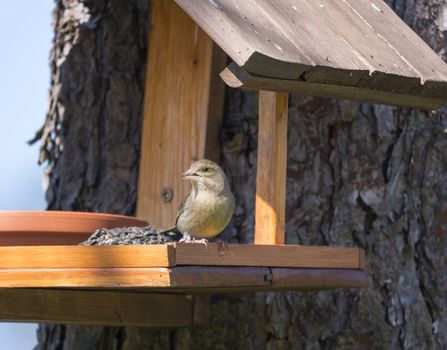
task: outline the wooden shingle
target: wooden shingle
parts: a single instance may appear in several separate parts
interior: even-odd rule
[[[447,64],[381,0],[249,0],[243,1],[221,0],[175,0],[234,61],[233,67],[227,68],[221,76],[229,86],[271,90],[292,91],[312,95],[333,97],[432,109],[439,107],[447,100]]]

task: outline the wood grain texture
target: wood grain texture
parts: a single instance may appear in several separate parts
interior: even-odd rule
[[[306,81],[312,83],[371,88],[379,90],[416,95],[424,94],[428,97],[441,97],[445,101],[447,97],[447,65],[382,1],[355,0],[327,2],[290,0],[269,0],[236,2],[228,0],[210,1],[201,1],[175,0],[227,53],[238,65],[250,73],[259,76],[277,79]],[[312,86],[303,85],[307,94],[313,95]],[[430,88],[430,83],[443,83],[435,90]],[[341,97],[350,90],[339,90]]]
[[[323,268],[334,269],[338,268],[355,269],[361,269],[361,249],[355,248],[323,247],[292,245],[268,245],[256,244],[252,245],[244,244],[228,244],[228,250],[221,251],[217,244],[198,244],[185,243],[181,244],[176,244],[176,266],[185,265],[233,266],[255,266],[278,267],[317,268]]]
[[[59,269],[0,269],[0,288],[88,288],[99,288],[103,289],[114,288],[133,288],[152,287],[165,288],[171,286],[171,270],[167,268],[84,268],[80,269],[76,268],[63,268]]]
[[[444,97],[438,94],[443,91],[438,88],[438,92],[428,93],[421,92],[416,94],[387,91],[365,87],[359,87],[345,86],[333,84],[324,84],[294,80],[274,79],[266,77],[255,76],[240,68],[233,62],[220,75],[222,78],[230,87],[260,90],[269,90],[289,92],[305,95],[362,101],[407,107],[426,109],[431,110],[436,109],[443,105],[445,101]],[[431,83],[426,83],[427,89],[434,90],[430,86]]]
[[[256,199],[255,232],[254,240],[255,244],[284,244],[285,209],[287,156],[287,133],[288,111],[288,93],[284,93],[265,91],[259,91],[259,116],[258,139],[258,148],[256,182]]]
[[[0,269],[0,294],[4,289],[16,288],[73,289],[77,289],[86,291],[93,290],[121,292],[130,291],[175,293],[190,294],[222,291],[229,292],[275,290],[305,290],[317,286],[321,289],[328,288],[359,288],[364,287],[363,283],[366,273],[357,269],[333,269],[285,268],[210,266],[181,266],[170,269],[164,268],[90,269]],[[314,276],[306,281],[306,278],[310,276]],[[203,305],[198,307],[203,309]]]
[[[200,266],[184,266],[172,269],[171,280],[171,286],[175,288],[180,288],[186,291],[192,292],[212,288],[233,288],[236,290],[240,288],[251,287],[265,287],[269,285],[269,281],[265,278],[270,274],[269,268],[258,267],[254,267]]]
[[[93,325],[156,327],[174,327],[191,326],[193,317],[193,298],[188,295],[173,295],[149,293],[94,291],[39,289],[0,289],[0,320],[10,322],[64,323],[68,324]]]
[[[355,248],[326,247],[291,245],[269,245],[229,244],[227,250],[220,250],[218,244],[177,243],[166,245],[105,246],[45,246],[23,247],[0,247],[0,269],[4,271],[17,269],[24,272],[35,269],[45,269],[57,271],[61,269],[74,269],[78,271],[95,269],[99,271],[107,269],[119,271],[139,271],[133,268],[143,268],[166,267],[178,265],[245,266],[331,268],[341,268],[360,269],[363,261],[363,253],[361,249]]]
[[[213,42],[184,11],[172,1],[156,0],[152,4],[152,13],[145,95],[137,207],[137,214],[162,229],[174,226],[178,206],[190,189],[190,184],[182,180],[180,175],[190,166],[191,162],[203,158],[205,154],[208,115],[210,106],[213,110],[213,120],[218,120],[219,116],[216,110],[222,106],[222,101],[210,105],[210,84],[218,80],[210,80],[213,69]],[[173,190],[172,200],[162,201],[163,189]],[[224,93],[222,88],[214,90],[217,100]]]
[[[137,267],[167,267],[175,265],[174,248],[172,245],[136,245],[134,246],[45,246],[15,247],[0,247],[0,269],[8,269],[17,268],[22,269],[45,268],[53,269],[62,268],[114,268]]]
[[[5,288],[63,288],[100,289],[104,290],[111,289],[116,290],[132,288],[133,289],[167,291],[174,289],[181,289],[183,293],[191,293],[212,288],[227,288],[264,287],[270,284],[265,278],[269,273],[269,269],[260,267],[227,267],[185,266],[172,269],[161,268],[91,269],[14,269],[0,270],[0,289]]]

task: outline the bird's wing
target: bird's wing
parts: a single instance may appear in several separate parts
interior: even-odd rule
[[[191,192],[186,196],[185,196],[179,206],[176,217],[175,225],[177,226],[177,223],[179,218],[183,213],[185,208],[185,204],[191,193]]]
[[[163,235],[163,234],[174,233],[178,232],[178,230],[176,226],[174,226],[167,229],[160,231],[158,231],[158,234]]]
[[[160,234],[165,234],[171,232],[179,232],[177,227],[177,223],[179,218],[182,214],[184,212],[185,204],[190,194],[190,192],[182,201],[179,206],[177,213],[175,222],[175,226],[172,227],[168,229],[161,231],[157,232]]]

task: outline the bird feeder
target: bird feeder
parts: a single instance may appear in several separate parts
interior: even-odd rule
[[[293,290],[316,290],[336,288],[361,288],[367,285],[363,251],[357,248],[329,247],[310,247],[284,244],[288,97],[289,92],[431,109],[439,107],[447,98],[447,68],[443,61],[380,0],[350,0],[334,2],[280,0],[276,1],[182,0],[153,0],[152,2],[137,208],[138,216],[161,228],[172,226],[179,203],[189,190],[189,184],[181,181],[179,175],[195,160],[206,158],[218,161],[219,150],[218,135],[223,109],[224,83],[232,87],[259,90],[259,124],[256,205],[254,244],[230,244],[228,250],[219,250],[216,244],[174,244],[146,246],[101,246],[96,247],[62,246],[0,247],[0,320],[90,324],[131,325],[161,327],[188,326],[206,323],[209,293]],[[226,67],[228,55],[233,61]]]

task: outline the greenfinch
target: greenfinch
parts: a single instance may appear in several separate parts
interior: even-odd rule
[[[215,237],[223,231],[230,221],[234,212],[235,200],[224,172],[218,164],[206,159],[195,161],[188,170],[182,174],[182,178],[191,182],[192,188],[191,192],[185,197],[179,207],[176,220],[176,229],[184,235],[182,241],[190,241],[199,240],[207,242],[207,240]]]

